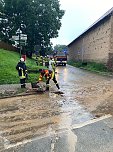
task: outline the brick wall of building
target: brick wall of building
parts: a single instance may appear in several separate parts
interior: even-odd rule
[[[94,27],[90,30],[77,39],[76,41],[69,46],[69,59],[75,60],[88,61],[93,61],[103,63],[107,63],[109,57],[110,49],[110,43],[113,39],[111,40],[111,20],[112,19],[108,18],[105,20],[100,24],[100,22],[94,29]],[[113,45],[111,46],[112,48],[113,46]]]

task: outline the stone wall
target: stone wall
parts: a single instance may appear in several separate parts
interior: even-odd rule
[[[107,63],[109,56],[110,47],[111,27],[111,20],[112,19],[108,18],[105,20],[101,22],[103,23],[98,23],[98,26],[92,27],[93,28],[89,30],[84,34],[83,34],[74,42],[70,45],[69,46],[69,59],[79,60],[84,62],[85,61],[93,61],[103,63]]]
[[[111,26],[110,39],[110,46],[108,60],[107,65],[108,69],[113,71],[113,14],[111,17]]]
[[[71,45],[71,47],[69,47],[69,52],[68,59],[70,60],[74,60],[78,61],[81,60],[82,46],[82,42],[83,40],[82,39],[78,39],[76,42]]]

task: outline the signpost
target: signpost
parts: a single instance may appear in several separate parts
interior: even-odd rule
[[[15,45],[19,45],[19,48],[20,56],[21,58],[21,54],[22,46],[26,46],[27,42],[27,35],[26,34],[22,34],[22,32],[19,28],[16,33],[18,35],[12,36],[12,41],[13,41],[17,44]]]

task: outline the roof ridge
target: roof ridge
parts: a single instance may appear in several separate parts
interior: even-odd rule
[[[110,9],[103,15],[98,19],[90,26],[83,32],[78,36],[70,43],[69,42],[68,46],[71,44],[78,38],[86,32],[91,28],[98,23],[103,19],[109,15],[109,14],[113,13],[113,7]]]

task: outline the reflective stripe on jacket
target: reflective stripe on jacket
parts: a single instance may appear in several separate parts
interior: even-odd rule
[[[26,67],[25,63],[19,62],[16,67],[17,71],[18,69],[18,74],[20,78],[21,79],[26,78],[27,67]]]

